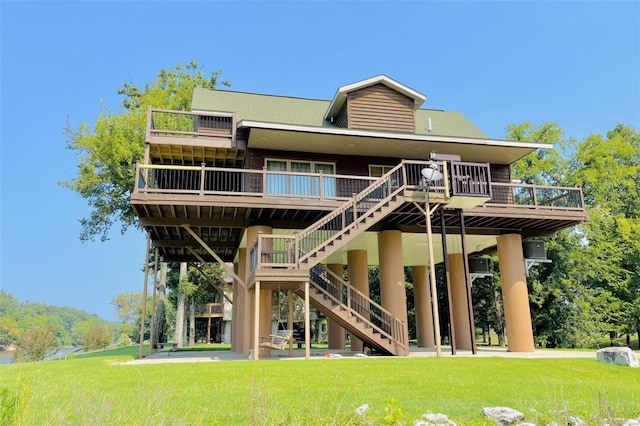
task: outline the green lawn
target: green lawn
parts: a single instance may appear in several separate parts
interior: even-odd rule
[[[443,412],[459,424],[493,424],[483,419],[481,411],[483,406],[509,406],[524,413],[527,420],[539,424],[563,418],[553,411],[566,410],[594,424],[607,417],[637,418],[640,414],[640,369],[602,364],[595,359],[535,359],[450,357],[442,358],[345,358],[339,359],[240,361],[182,364],[119,365],[137,355],[137,347],[99,352],[69,360],[0,366],[0,420],[7,424],[90,424],[94,425],[133,424],[171,425],[286,424],[322,425],[331,424],[366,424],[352,412],[365,402],[371,406],[369,416],[379,424],[392,424],[401,409],[404,423],[410,425],[425,412]],[[384,407],[390,415],[384,423]]]

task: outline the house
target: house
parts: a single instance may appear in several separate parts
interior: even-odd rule
[[[459,113],[423,108],[426,96],[384,75],[339,87],[330,101],[195,88],[191,112],[148,109],[144,162],[136,167],[136,182],[130,201],[163,261],[218,262],[233,276],[232,351],[249,355],[271,331],[272,292],[289,291],[289,304],[296,293],[305,300],[306,326],[308,330],[310,305],[329,317],[329,348],[344,348],[345,329],[352,335],[351,350],[371,347],[382,353],[403,356],[409,354],[404,266],[413,268],[418,346],[440,349],[438,308],[433,264],[446,267],[450,325],[454,347],[475,350],[469,255],[497,248],[500,269],[509,351],[522,352],[534,351],[523,244],[586,220],[581,189],[520,184],[511,181],[511,164],[538,149],[554,149],[549,144],[491,139]],[[368,266],[379,265],[381,306],[369,298]],[[268,357],[268,347],[254,354]]]

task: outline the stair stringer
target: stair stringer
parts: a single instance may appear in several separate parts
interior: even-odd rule
[[[312,305],[371,347],[385,354],[400,356],[408,355],[408,345],[406,341],[406,324],[393,316],[383,308],[336,275],[321,265],[317,265],[310,273],[310,301]],[[303,297],[303,291],[299,288],[296,293]],[[373,323],[372,318],[379,324]]]

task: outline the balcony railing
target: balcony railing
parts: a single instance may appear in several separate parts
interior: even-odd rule
[[[138,165],[136,167],[136,186],[133,193],[177,194],[194,195],[243,196],[296,200],[342,201],[350,198],[371,184],[376,178],[364,176],[341,175],[318,173],[303,173],[225,168],[201,166]]]
[[[491,181],[489,164],[470,163],[466,162],[451,162],[451,196],[458,196],[485,197],[491,197]]]
[[[235,116],[231,113],[198,113],[153,109],[149,107],[147,117],[147,134],[149,138],[156,137],[204,138],[224,138],[235,139]]]
[[[577,187],[563,187],[543,186],[528,184],[504,183],[491,183],[492,199],[486,202],[483,207],[499,207],[512,208],[515,206],[522,208],[554,210],[584,210],[584,203],[582,189]]]
[[[222,303],[209,303],[207,304],[200,304],[195,307],[195,316],[204,317],[222,317],[224,313],[224,308]]]

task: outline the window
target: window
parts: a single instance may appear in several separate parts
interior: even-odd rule
[[[335,165],[331,163],[293,160],[266,159],[265,162],[267,171],[272,172],[267,174],[267,193],[272,194],[295,195],[311,196],[311,198],[324,197],[335,197],[336,193],[336,186],[335,177],[330,176],[326,177],[322,176],[322,185],[320,185],[320,177],[315,174],[321,173],[332,176],[335,172]]]
[[[395,167],[396,166],[388,165],[375,165],[371,164],[370,166],[369,164],[369,175],[372,177],[381,177]]]

